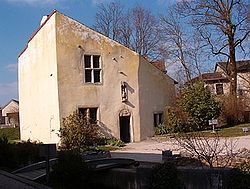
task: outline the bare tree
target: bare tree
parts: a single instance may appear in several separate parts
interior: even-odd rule
[[[108,37],[115,40],[118,40],[119,32],[123,15],[123,7],[119,1],[115,1],[108,4],[104,4],[102,3],[98,6],[98,10],[96,14],[95,23],[94,28],[101,33],[102,33]]]
[[[148,10],[147,10],[141,6],[138,5],[132,9],[131,12],[132,18],[131,16],[132,32],[132,41],[131,48],[138,53],[143,56],[149,56],[153,57],[155,54],[157,45],[159,41],[157,27],[158,22],[157,21],[156,17]]]
[[[200,75],[202,71],[202,63],[206,56],[205,45],[199,34],[195,30],[192,26],[185,24],[188,20],[182,17],[176,10],[175,6],[169,8],[168,15],[161,15],[160,18],[160,27],[159,27],[161,39],[160,50],[164,58],[169,60],[173,64],[177,64],[181,65],[181,70],[178,70],[178,73],[184,73],[185,78],[184,82],[188,81],[196,75]]]
[[[131,47],[132,39],[132,28],[130,11],[129,11],[125,14],[123,14],[123,19],[122,17],[121,22],[119,30],[119,37],[118,41],[125,46],[129,48]]]
[[[183,134],[179,136],[175,136],[175,139],[178,145],[186,152],[189,157],[196,158],[202,164],[200,165],[206,164],[211,167],[222,167],[229,166],[237,153],[236,149],[235,148],[237,144],[237,140],[232,139],[222,138],[218,135],[216,133],[214,137],[206,137],[201,133],[186,133],[188,134]]]
[[[161,25],[160,30],[162,42],[161,47],[161,51],[164,56],[169,59],[174,63],[180,63],[184,69],[185,76],[186,80],[187,81],[191,80],[191,69],[187,59],[188,51],[187,45],[188,41],[186,33],[184,32],[181,24],[177,14],[176,14],[172,11],[171,10],[167,16],[161,16]]]
[[[199,32],[206,41],[210,47],[211,51],[214,55],[218,55],[226,57],[228,61],[228,67],[227,67],[230,83],[230,93],[236,100],[237,81],[236,58],[236,52],[240,51],[244,52],[244,47],[246,40],[249,36],[250,32],[249,19],[249,6],[250,4],[248,0],[191,0],[193,1],[186,0],[182,0],[178,5],[178,11],[182,13],[185,16],[192,16],[192,25],[196,27]]]
[[[123,7],[117,0],[108,4],[101,4],[96,15],[96,19],[94,27],[96,30],[111,38],[112,39],[116,40],[126,46],[130,48],[138,53],[143,56],[152,58],[156,56],[156,48],[159,40],[157,30],[157,25],[158,23],[156,17],[148,10],[143,7],[138,5],[134,7],[125,14]]]

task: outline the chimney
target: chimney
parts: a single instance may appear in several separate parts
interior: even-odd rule
[[[49,16],[50,15],[46,15],[44,16],[43,16],[40,22],[40,26],[46,21]]]
[[[153,65],[160,70],[165,73],[167,72],[165,66],[165,61],[163,60],[159,60],[152,62],[152,66]]]

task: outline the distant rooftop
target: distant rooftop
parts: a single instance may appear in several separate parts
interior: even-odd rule
[[[206,82],[207,81],[213,81],[217,80],[215,81],[222,80],[228,80],[227,78],[220,73],[216,72],[214,73],[204,73],[199,76],[196,77],[191,80],[192,82],[196,82],[197,81],[202,80]]]
[[[250,60],[240,60],[242,61],[237,61],[236,64],[237,72],[245,72],[250,71]],[[222,68],[226,73],[227,71],[228,63],[226,62],[217,62],[216,65],[215,69],[217,66],[218,66]]]

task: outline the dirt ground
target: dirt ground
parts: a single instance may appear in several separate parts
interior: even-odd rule
[[[173,138],[165,137],[153,137],[146,140],[139,142],[129,143],[125,145],[127,146],[120,148],[122,149],[116,150],[111,152],[112,157],[117,157],[130,158],[134,159],[138,161],[161,162],[162,160],[162,151],[167,150],[172,150],[173,154],[179,154],[184,152],[183,149],[180,149],[176,142]],[[250,135],[245,136],[230,138],[230,140],[232,139],[236,144],[234,148],[234,152],[242,149],[246,149],[250,150]]]

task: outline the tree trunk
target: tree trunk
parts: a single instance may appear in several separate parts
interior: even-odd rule
[[[228,71],[230,83],[230,94],[236,101],[237,95],[237,69],[236,64],[235,47],[235,43],[233,30],[232,26],[233,28],[232,24],[228,24],[228,35],[229,53],[229,64]]]
[[[237,99],[237,71],[236,62],[235,49],[235,45],[234,34],[232,30],[232,24],[228,24],[228,35],[229,53],[229,66],[228,71],[230,83],[230,94],[231,98],[229,98],[232,102],[232,107],[234,111],[234,122],[237,122],[238,117],[237,117],[236,113],[238,112]]]

